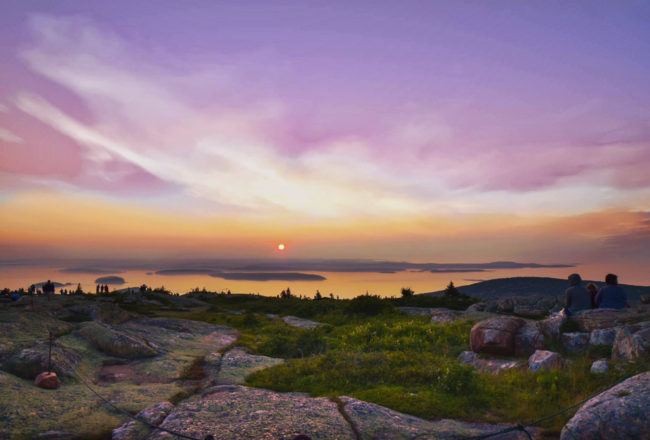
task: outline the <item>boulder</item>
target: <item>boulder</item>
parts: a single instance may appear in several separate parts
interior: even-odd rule
[[[295,327],[306,329],[313,329],[320,326],[325,324],[317,322],[304,319],[293,316],[285,316],[281,318],[286,324]]]
[[[650,316],[650,309],[647,306],[636,309],[622,309],[618,310],[606,309],[595,309],[587,310],[572,316],[570,320],[574,321],[579,331],[589,332],[598,329],[610,328],[625,325],[631,322],[638,321]]]
[[[515,306],[515,302],[512,297],[505,297],[503,298],[498,298],[496,301],[496,312],[502,314],[513,314]]]
[[[171,411],[175,406],[171,403],[166,401],[157,403],[146,408],[139,412],[136,416],[139,420],[143,420],[150,424],[159,425]]]
[[[561,340],[566,350],[571,353],[578,353],[584,351],[588,346],[590,337],[590,333],[580,332],[572,332],[568,333],[562,333]]]
[[[63,321],[74,322],[99,321],[107,323],[116,324],[123,323],[138,316],[122,309],[117,304],[109,303],[94,303],[92,304],[78,304],[63,308],[57,312],[57,317]]]
[[[434,324],[445,324],[450,323],[456,320],[460,316],[461,312],[449,310],[444,311],[437,311],[433,313],[430,322]]]
[[[514,354],[517,356],[526,356],[530,355],[536,351],[544,348],[544,336],[537,322],[527,320],[516,332],[514,340]]]
[[[491,374],[498,374],[513,368],[517,368],[521,366],[521,362],[515,360],[482,358],[476,353],[471,351],[463,351],[458,357],[459,362],[462,364],[471,365],[479,371]]]
[[[6,371],[24,379],[33,379],[42,372],[48,369],[49,363],[49,349],[47,345],[43,344],[30,348],[24,349],[17,353],[11,356],[3,363],[2,368]],[[52,371],[62,376],[71,376],[74,372],[81,359],[80,355],[73,351],[57,343],[55,343],[52,349]]]
[[[562,325],[566,322],[567,318],[564,313],[559,313],[555,315],[541,321],[537,324],[547,340],[552,341],[559,341],[560,339],[561,330]]]
[[[56,373],[52,372],[43,372],[36,377],[34,383],[37,387],[47,389],[56,389],[60,387],[61,383],[60,379],[58,378]]]
[[[467,312],[487,312],[503,314],[512,314],[529,317],[538,317],[560,309],[561,305],[557,297],[545,295],[532,295],[528,296],[511,296],[495,298],[482,303],[476,303],[467,308]]]
[[[557,369],[561,368],[563,363],[563,359],[560,354],[555,352],[544,350],[536,350],[530,357],[528,361],[528,366],[529,370],[536,372],[545,369],[549,370],[553,369]]]
[[[608,328],[606,329],[598,329],[591,332],[589,342],[590,345],[604,345],[611,346],[614,342],[616,334],[616,328]]]
[[[467,308],[465,312],[467,313],[480,312],[484,312],[486,308],[486,303],[484,302],[479,302],[471,305]]]
[[[645,372],[628,379],[605,392],[591,399],[577,411],[562,430],[561,440],[636,440],[649,437],[650,429],[650,384],[650,372]]]
[[[519,328],[524,324],[524,320],[520,318],[510,317],[498,317],[478,322],[472,328],[470,334],[470,340],[472,351],[479,353],[484,353],[500,355],[513,355],[515,352],[515,336]]]
[[[234,348],[226,353],[221,357],[219,370],[216,382],[220,384],[243,384],[247,376],[255,372],[284,362],[284,360],[265,356],[249,354],[243,348]]]
[[[112,430],[111,440],[137,440],[141,438],[143,434],[143,430],[139,427],[139,423],[135,421],[129,421],[118,427]]]
[[[80,336],[87,340],[99,350],[110,355],[125,358],[139,358],[156,356],[159,353],[151,347],[143,340],[128,335],[122,332],[113,329],[106,325],[93,322],[83,323],[78,332]]]
[[[590,370],[591,373],[596,374],[603,374],[607,372],[609,367],[608,365],[608,361],[605,359],[600,359],[602,360],[597,360],[592,363]]]
[[[645,356],[650,346],[650,328],[645,328],[633,334],[628,327],[621,327],[616,330],[616,334],[612,350],[612,358],[615,359],[627,361],[635,361]]]

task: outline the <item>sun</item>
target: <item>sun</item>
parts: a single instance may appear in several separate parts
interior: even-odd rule
[[[283,243],[279,243],[277,246],[278,251],[284,251],[285,249],[285,244]]]

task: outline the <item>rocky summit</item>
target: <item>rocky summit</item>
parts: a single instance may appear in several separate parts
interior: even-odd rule
[[[334,391],[315,397],[271,381],[269,389],[251,386],[250,378],[261,373],[296,367],[301,359],[288,360],[258,354],[240,342],[258,343],[232,327],[170,316],[144,316],[124,310],[107,299],[57,297],[49,303],[39,298],[35,304],[21,302],[0,309],[0,387],[0,439],[54,439],[111,438],[117,440],[174,439],[172,432],[199,439],[211,435],[218,439],[290,439],[300,434],[323,440],[457,439],[492,434],[517,424],[476,423],[471,420],[428,419],[394,410],[389,399],[384,406]],[[453,310],[439,307],[402,307],[396,314],[404,319],[396,331],[404,333],[414,318],[429,330],[451,335],[461,327],[466,350],[443,366],[430,365],[432,381],[447,381],[449,393],[467,382],[452,382],[451,369],[466,381],[492,379],[515,374],[546,380],[576,362],[575,358],[592,349],[599,358],[585,366],[585,374],[606,378],[631,365],[637,365],[649,352],[647,310],[626,311],[619,315],[598,315],[598,325],[587,331],[584,323],[594,320],[554,316],[542,320],[489,312]],[[561,438],[576,434],[585,439],[642,438],[649,428],[643,414],[648,414],[648,372],[631,378],[585,404],[568,423]],[[266,313],[263,318],[273,323],[274,338],[286,338],[289,331],[306,341],[335,331],[334,325],[294,316]],[[557,438],[561,434],[528,428],[528,434],[515,430],[491,437],[496,439]],[[252,313],[223,312],[224,321],[256,326],[264,326]],[[201,302],[188,316],[199,317],[209,306]],[[318,344],[322,375],[329,368]],[[362,334],[374,324],[365,321],[355,330]],[[351,356],[353,362],[363,362],[363,354]],[[50,331],[52,335],[52,359],[48,356]],[[401,380],[408,386],[410,366]],[[418,390],[406,397],[418,401]],[[367,334],[370,341],[377,336],[374,329]],[[305,381],[314,380],[305,370]],[[385,353],[375,358],[387,361]],[[403,341],[418,342],[409,336]]]

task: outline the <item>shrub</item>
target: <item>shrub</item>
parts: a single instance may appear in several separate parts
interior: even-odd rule
[[[401,294],[403,298],[408,298],[413,296],[414,295],[414,291],[410,288],[402,288],[401,290]]]
[[[356,297],[347,303],[345,310],[348,314],[353,314],[371,316],[385,313],[394,312],[395,308],[389,300],[382,300],[379,296],[366,294],[367,295],[361,295]]]

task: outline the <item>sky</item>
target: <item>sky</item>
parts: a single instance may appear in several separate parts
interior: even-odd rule
[[[278,258],[277,243],[287,244],[281,255],[293,258],[358,258],[445,262],[510,260],[553,263],[650,261],[650,25],[650,1],[326,1],[205,1],[109,2],[4,0],[0,5],[0,244],[2,258],[213,256]]]

